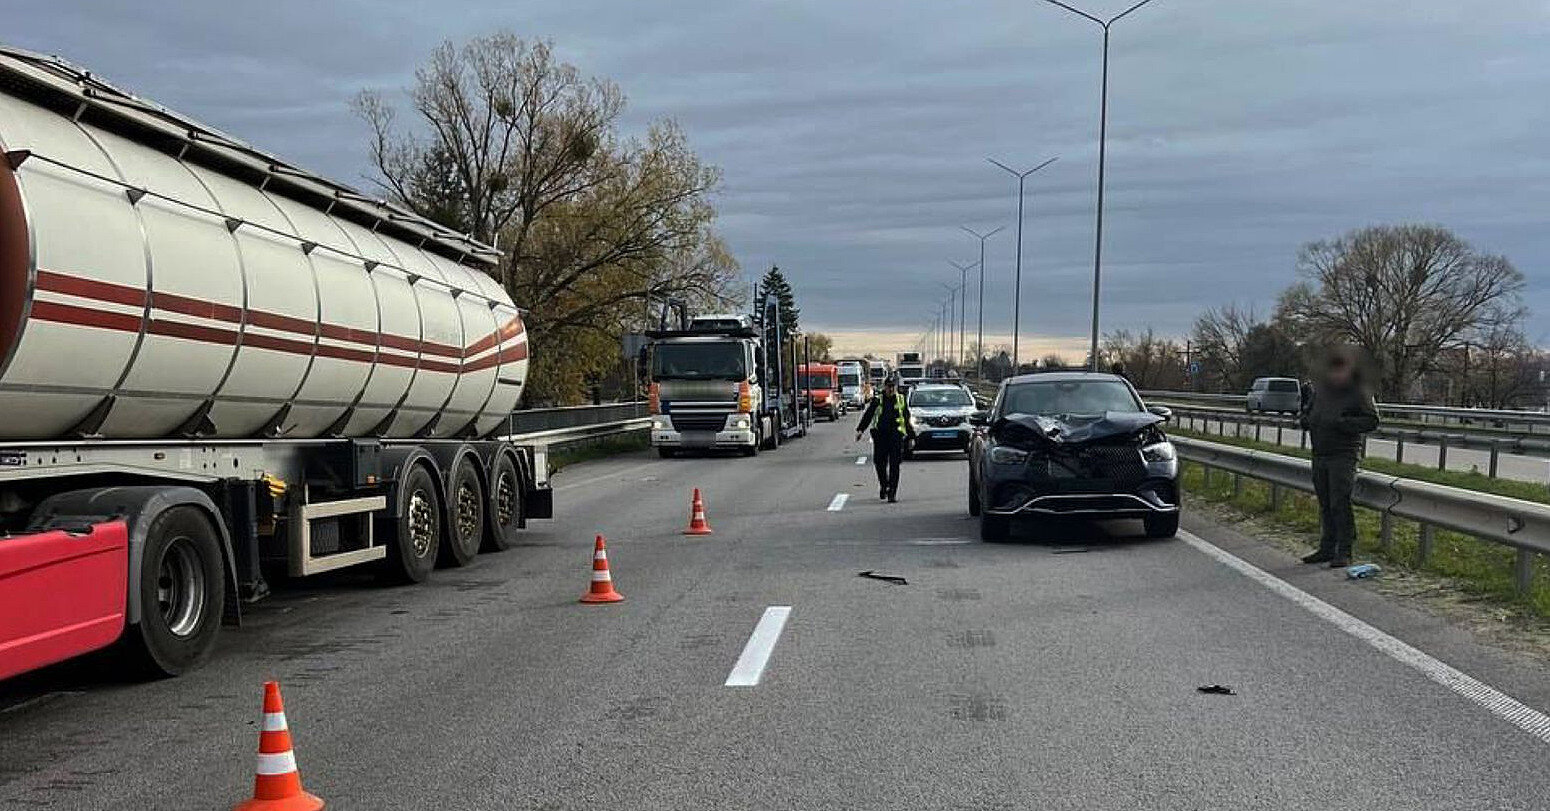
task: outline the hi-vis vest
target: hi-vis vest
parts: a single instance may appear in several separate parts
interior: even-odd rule
[[[904,413],[905,409],[905,398],[901,392],[894,395],[896,402],[897,431],[902,435],[906,433]],[[883,399],[885,395],[879,394],[876,401],[876,408],[873,414],[868,430],[877,430],[883,411]]]

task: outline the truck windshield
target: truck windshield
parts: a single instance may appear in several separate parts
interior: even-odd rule
[[[852,387],[861,385],[861,379],[858,374],[850,373],[850,374],[840,374],[840,384],[845,387]]]
[[[1019,413],[1033,415],[1095,415],[1110,411],[1125,412],[1137,412],[1143,409],[1127,385],[1117,380],[1069,380],[1018,384],[1006,388],[1002,414]]]
[[[744,345],[736,342],[684,342],[656,344],[652,351],[652,379],[724,380],[744,380],[747,376]]]
[[[798,374],[798,387],[804,389],[810,388],[815,389],[832,389],[835,387],[833,375],[828,373],[815,373],[811,374]]]

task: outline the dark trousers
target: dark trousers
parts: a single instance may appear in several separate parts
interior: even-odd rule
[[[1350,557],[1356,541],[1356,529],[1352,503],[1358,461],[1354,455],[1322,456],[1315,455],[1312,461],[1313,483],[1320,511],[1321,533],[1319,551],[1339,557]]]
[[[873,431],[871,435],[873,443],[873,461],[879,485],[884,495],[896,495],[900,476],[900,470],[904,447],[904,438],[897,433],[889,432]]]

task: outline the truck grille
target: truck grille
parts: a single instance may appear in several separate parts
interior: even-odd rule
[[[720,413],[672,413],[670,417],[674,428],[679,431],[702,431],[719,432],[725,428],[727,415],[724,411]]]

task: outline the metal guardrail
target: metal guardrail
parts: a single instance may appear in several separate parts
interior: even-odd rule
[[[1434,418],[1441,421],[1478,422],[1499,424],[1503,426],[1522,425],[1530,428],[1550,426],[1550,412],[1500,409],[1484,409],[1411,404],[1377,403],[1380,414],[1409,417],[1425,422]],[[1151,399],[1209,403],[1243,407],[1246,395],[1148,390],[1140,392],[1143,397]]]
[[[1406,443],[1437,448],[1437,468],[1447,470],[1448,450],[1455,447],[1488,452],[1487,475],[1497,478],[1501,454],[1541,457],[1550,457],[1550,437],[1524,434],[1505,437],[1454,426],[1447,431],[1412,429],[1382,425],[1369,436],[1395,443],[1395,461],[1403,463]],[[1197,421],[1206,429],[1213,420],[1222,426],[1229,424],[1241,427],[1234,436],[1243,438],[1241,426],[1253,426],[1252,439],[1262,440],[1261,427],[1275,428],[1275,444],[1282,444],[1282,433],[1286,428],[1298,431],[1298,447],[1305,447],[1306,437],[1294,418],[1261,414],[1248,414],[1215,408],[1195,408],[1187,406],[1174,406],[1174,414],[1185,427],[1195,430]]]
[[[517,443],[535,445],[550,448],[622,434],[649,430],[652,421],[648,416],[628,419],[551,429],[511,435],[508,439]]]
[[[647,404],[644,400],[630,402],[548,408],[525,409],[512,412],[508,422],[508,433],[519,435],[555,429],[592,425],[647,416]]]
[[[1387,548],[1392,544],[1392,518],[1415,520],[1421,528],[1417,563],[1424,563],[1431,553],[1433,528],[1439,527],[1516,549],[1514,580],[1518,594],[1526,594],[1532,586],[1535,556],[1550,553],[1550,505],[1359,470],[1353,497],[1354,504],[1381,512],[1380,544]],[[1279,504],[1280,488],[1312,493],[1311,460],[1184,437],[1172,438],[1182,458],[1202,466],[1209,480],[1211,470],[1221,470],[1234,475],[1235,492],[1242,476],[1270,483],[1272,504]]]

